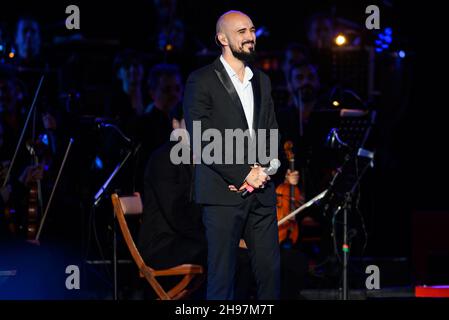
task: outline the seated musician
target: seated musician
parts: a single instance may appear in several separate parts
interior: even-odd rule
[[[170,141],[158,149],[151,155],[146,168],[144,182],[144,206],[143,219],[139,236],[139,249],[145,261],[153,268],[167,268],[186,263],[205,265],[206,261],[206,242],[199,208],[192,200],[192,185],[193,164],[180,164],[176,165],[171,162],[170,155],[171,148],[178,142]],[[173,129],[186,128],[182,113],[182,107],[177,107],[171,113]]]

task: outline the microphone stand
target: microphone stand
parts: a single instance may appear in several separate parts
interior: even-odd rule
[[[108,189],[111,182],[130,158],[132,154],[136,154],[136,152],[140,149],[141,145],[140,142],[137,147],[129,148],[125,156],[115,168],[111,174],[95,195],[93,204],[92,209],[97,208],[99,204],[104,197],[105,194]],[[118,300],[117,283],[117,249],[116,228],[115,213],[113,213],[112,237],[113,243],[113,300]],[[122,133],[116,126],[110,125],[105,125],[105,127],[110,127],[116,130],[119,130],[119,134],[128,142],[132,141]]]
[[[342,246],[343,256],[343,264],[342,277],[343,281],[342,285],[343,289],[342,296],[342,300],[348,300],[348,285],[347,268],[348,264],[350,247],[348,241],[348,233],[347,229],[348,225],[348,212],[352,209],[352,205],[353,195],[355,191],[359,184],[362,177],[370,166],[373,164],[370,160],[364,167],[349,191],[345,193],[344,201],[343,206],[343,242]]]
[[[374,166],[371,159],[363,168],[348,192],[346,191],[339,205],[337,202],[337,207],[333,213],[332,224],[333,225],[332,230],[334,241],[334,249],[338,259],[342,264],[341,276],[342,278],[342,287],[341,300],[348,300],[348,276],[347,269],[349,261],[349,256],[350,248],[348,234],[348,215],[352,208],[352,203],[355,191],[368,168]],[[359,148],[358,154],[352,149],[353,156],[346,154],[344,162],[340,168],[338,168],[336,173],[332,179],[327,190],[329,197],[332,197],[337,188],[336,183],[340,176],[345,176],[344,169],[347,163],[352,159],[361,156],[365,156],[359,152],[365,149]],[[337,250],[337,244],[334,223],[335,225],[335,219],[337,215],[342,209],[343,213],[343,240],[341,249],[343,253],[343,259],[341,260]],[[330,205],[328,201],[325,206],[325,211],[327,211]],[[373,153],[367,157],[372,159]]]

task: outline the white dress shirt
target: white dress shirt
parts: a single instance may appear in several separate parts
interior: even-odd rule
[[[254,103],[254,99],[252,85],[250,80],[252,79],[253,73],[248,66],[245,67],[244,76],[243,82],[240,81],[236,72],[232,68],[225,60],[221,55],[220,60],[224,66],[237,92],[243,107],[251,137],[253,136],[253,123]]]

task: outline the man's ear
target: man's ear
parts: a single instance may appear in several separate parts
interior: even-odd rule
[[[223,33],[218,33],[216,36],[217,41],[219,45],[223,46],[227,46],[228,45],[228,41],[226,37]]]

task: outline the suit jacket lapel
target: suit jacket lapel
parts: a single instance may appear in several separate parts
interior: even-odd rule
[[[261,93],[259,73],[255,68],[251,68],[253,72],[253,76],[251,80],[252,87],[254,99],[253,120],[253,129],[256,130],[258,129],[259,118],[261,105]]]
[[[244,112],[243,107],[237,92],[223,65],[219,59],[215,60],[215,72],[218,78],[228,93],[233,103],[237,108],[244,126],[244,130],[247,130],[248,128],[246,117]]]

